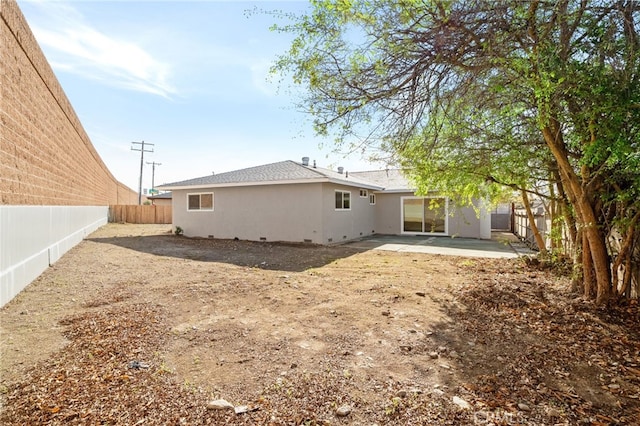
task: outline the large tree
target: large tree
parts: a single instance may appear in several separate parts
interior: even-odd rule
[[[640,42],[637,31],[640,3],[634,0],[312,0],[310,12],[277,29],[295,34],[290,50],[279,58],[275,69],[293,74],[294,81],[307,89],[300,105],[313,115],[316,132],[335,135],[337,144],[376,149],[410,171],[422,190],[437,190],[457,195],[462,199],[495,194],[498,186],[530,191],[535,182],[550,181],[568,224],[573,227],[574,249],[580,252],[584,293],[602,304],[615,294],[617,283],[611,275],[612,256],[630,256],[638,239],[637,225],[640,208]],[[615,230],[629,246],[613,253],[608,239]]]

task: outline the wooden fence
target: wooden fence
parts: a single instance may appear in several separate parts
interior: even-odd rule
[[[540,250],[537,244],[525,209],[514,209],[513,216],[513,233],[517,236],[531,248],[535,250]],[[552,219],[541,207],[533,211],[534,218],[539,232],[545,242],[546,249],[551,251],[552,247],[551,235],[552,227]],[[566,226],[563,226],[559,234],[555,243],[557,248],[562,247],[565,253],[570,252],[573,243],[570,238]]]
[[[172,206],[150,205],[109,205],[109,222],[114,223],[156,224],[172,224]]]
[[[539,248],[534,237],[531,225],[525,209],[513,209],[513,233],[517,236],[531,248],[539,251]],[[541,209],[535,209],[533,213],[538,230],[543,238],[548,248],[550,247],[549,233],[550,229],[550,220]]]

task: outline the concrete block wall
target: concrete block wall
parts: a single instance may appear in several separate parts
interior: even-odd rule
[[[88,205],[137,204],[137,194],[115,179],[97,153],[33,35],[15,0],[0,0],[0,205]]]
[[[0,0],[0,307],[8,302],[42,272],[87,235],[107,222],[109,204],[137,204],[137,194],[114,178],[97,153],[33,35],[15,0]]]

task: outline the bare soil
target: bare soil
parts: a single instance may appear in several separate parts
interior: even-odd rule
[[[600,310],[570,292],[568,280],[539,265],[521,260],[477,259],[420,254],[357,250],[348,246],[320,246],[186,238],[172,235],[168,225],[109,224],[89,236],[0,311],[0,424],[191,424],[310,425],[435,424],[640,424],[640,329],[637,303],[632,302]],[[211,400],[224,399],[237,409],[213,409]]]

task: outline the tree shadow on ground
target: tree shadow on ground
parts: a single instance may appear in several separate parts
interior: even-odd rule
[[[149,254],[206,262],[216,262],[232,264],[237,266],[252,267],[269,270],[277,270],[293,272],[298,272],[323,266],[341,258],[346,258],[365,250],[342,246],[327,246],[299,243],[269,242],[257,242],[237,240],[190,238],[172,235],[149,235],[147,236],[101,237],[86,238],[87,241],[103,244],[109,244]]]

